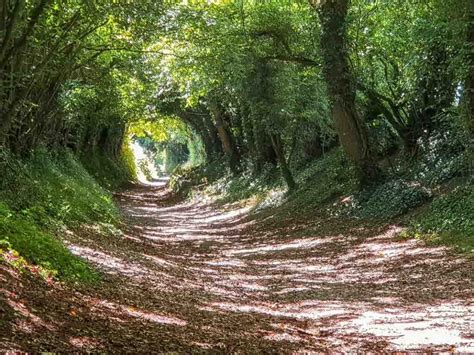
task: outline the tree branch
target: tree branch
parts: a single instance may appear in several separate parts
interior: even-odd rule
[[[41,0],[39,4],[34,8],[29,22],[26,29],[22,35],[6,53],[4,56],[0,58],[0,67],[4,66],[9,58],[16,52],[20,51],[24,47],[27,42],[28,38],[31,34],[45,9],[51,0]]]
[[[269,61],[272,60],[295,63],[308,67],[320,67],[319,63],[311,59],[306,58],[297,56],[280,55],[277,55],[273,56],[268,56],[262,59]]]
[[[6,29],[5,35],[2,41],[2,44],[0,50],[0,61],[3,61],[7,47],[12,37],[16,23],[22,10],[24,6],[24,0],[17,0],[14,7],[11,17],[11,18]]]

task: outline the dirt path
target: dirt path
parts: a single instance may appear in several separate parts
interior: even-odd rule
[[[247,208],[220,208],[205,202],[181,202],[172,198],[163,186],[148,187],[138,186],[117,196],[126,219],[127,229],[122,237],[68,236],[70,248],[105,272],[104,282],[94,288],[79,288],[73,291],[68,287],[41,283],[31,275],[20,275],[0,264],[0,305],[5,304],[0,322],[0,349],[45,350],[89,350],[117,352],[207,352],[282,353],[316,351],[374,351],[393,350],[474,351],[473,263],[441,248],[427,248],[414,241],[397,241],[395,237],[401,228],[388,225],[375,228],[352,221],[344,221],[317,217],[285,218],[262,214],[256,219],[249,218]]]

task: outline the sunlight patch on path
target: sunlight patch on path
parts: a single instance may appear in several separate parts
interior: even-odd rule
[[[90,299],[89,302],[93,311],[98,312],[112,312],[116,316],[127,317],[132,317],[148,321],[165,325],[172,325],[183,326],[187,325],[187,322],[183,320],[173,316],[160,314],[153,312],[136,308],[132,306],[127,306],[115,303],[105,300],[94,299]]]
[[[394,349],[404,350],[411,349],[417,349],[422,346],[443,346],[456,343],[456,350],[468,352],[474,349],[474,340],[472,336],[472,325],[474,321],[474,306],[457,303],[447,303],[434,306],[412,305],[410,311],[405,308],[391,307],[380,309],[367,302],[352,303],[328,301],[305,301],[297,303],[280,305],[270,304],[213,303],[207,307],[240,313],[255,313],[278,318],[291,318],[301,320],[308,320],[316,322],[313,327],[317,328],[323,326],[336,336],[351,336],[355,334],[363,334],[385,338],[391,343]],[[279,334],[279,338],[284,339],[287,335]]]
[[[350,311],[344,304],[325,302],[303,302],[299,303],[286,305],[266,304],[259,304],[251,305],[232,303],[214,303],[209,306],[216,307],[223,310],[246,313],[258,313],[276,317],[284,317],[305,320],[316,320],[332,316],[345,314]]]
[[[457,270],[466,262],[448,255],[446,248],[427,248],[415,240],[401,241],[396,239],[402,228],[395,225],[373,227],[349,226],[343,233],[337,228],[326,230],[335,232],[318,235],[318,226],[325,221],[304,221],[297,228],[293,219],[281,227],[260,228],[259,222],[248,218],[249,207],[224,210],[202,201],[166,204],[167,195],[158,189],[155,197],[145,190],[139,190],[137,194],[124,203],[123,208],[136,226],[136,237],[143,241],[146,249],[141,255],[152,272],[151,279],[159,279],[167,285],[163,289],[152,287],[162,295],[166,293],[178,299],[185,293],[186,306],[201,312],[208,312],[210,317],[217,315],[222,324],[235,321],[235,317],[249,317],[267,323],[266,327],[248,330],[270,341],[313,345],[323,338],[338,349],[355,349],[362,344],[378,344],[379,349],[423,349],[432,345],[442,350],[446,344],[456,345],[461,349],[474,349],[474,344],[468,341],[469,329],[473,325],[472,310],[461,304],[457,312],[443,313],[440,307],[428,302],[450,297],[449,277],[454,276],[458,283],[469,278]],[[153,321],[143,310],[128,310],[121,307],[121,312],[137,318]],[[197,318],[192,320],[206,327],[209,320]],[[467,295],[465,288],[460,287],[454,297]],[[283,325],[271,332],[271,324]],[[452,276],[442,275],[443,270]],[[421,298],[416,300],[418,291]],[[162,276],[157,270],[165,272]]]
[[[103,345],[96,339],[90,337],[86,337],[85,336],[81,337],[72,337],[69,339],[69,343],[76,348],[83,350],[91,349],[95,349],[95,350],[103,348]]]
[[[121,259],[97,250],[92,249],[88,247],[83,247],[75,245],[68,245],[69,248],[73,254],[81,257],[91,262],[107,272],[113,274],[121,274],[134,277],[139,276],[147,276],[150,272],[145,266]]]
[[[399,349],[408,349],[423,346],[453,344],[457,344],[456,350],[461,352],[474,349],[474,339],[472,339],[472,326],[474,322],[474,306],[468,306],[457,303],[445,303],[440,305],[424,307],[420,304],[420,310],[410,311],[400,308],[386,308],[382,312],[373,310],[365,312],[355,320],[340,325],[342,326],[352,328],[358,331],[384,337],[389,337],[393,345]]]
[[[237,250],[231,250],[226,252],[226,255],[231,256],[245,254],[258,254],[270,252],[275,252],[282,251],[290,249],[312,248],[319,245],[323,244],[326,242],[324,238],[306,238],[297,240],[287,243],[259,246],[261,247],[252,248]]]

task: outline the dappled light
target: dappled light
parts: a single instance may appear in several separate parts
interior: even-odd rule
[[[91,249],[92,248],[70,245],[69,248],[73,254],[80,256],[85,259],[96,265],[107,272],[112,273],[118,273],[130,276],[144,276],[148,273],[147,269],[142,266],[144,265],[135,264],[107,254],[100,251]]]
[[[166,1],[119,1],[3,0],[0,6],[0,353],[211,354],[427,354],[474,353],[474,0],[365,0],[245,1],[202,0]]]
[[[321,221],[310,222],[301,220],[308,230],[304,236],[296,229],[285,226],[271,234],[259,227],[261,222],[249,216],[249,207],[224,209],[199,201],[181,201],[171,197],[162,182],[137,187],[116,195],[126,219],[126,228],[121,236],[92,240],[69,234],[68,248],[75,254],[87,260],[114,280],[118,278],[122,285],[119,293],[101,297],[86,296],[83,309],[124,325],[133,319],[162,326],[182,327],[191,334],[189,342],[213,348],[192,332],[219,317],[223,322],[233,314],[255,319],[246,330],[249,334],[261,334],[264,341],[311,349],[321,349],[330,344],[332,348],[348,352],[366,345],[375,349],[413,349],[426,348],[447,349],[453,345],[460,351],[474,346],[471,336],[473,310],[472,303],[472,279],[466,271],[466,261],[453,255],[444,247],[427,248],[415,240],[396,240],[402,228],[396,225],[387,225],[377,233],[362,225],[352,226],[347,234],[322,235],[315,232]],[[16,323],[17,330],[28,335],[38,329],[54,330],[29,312],[20,302],[11,300],[7,304],[26,319]],[[105,342],[97,337],[71,337],[70,344],[79,349],[99,349]],[[127,291],[136,294],[141,305],[133,305],[121,299],[120,293]],[[143,297],[155,298],[162,304],[156,309]],[[456,288],[452,288],[452,278],[458,280]],[[335,221],[325,220],[326,225]]]
[[[123,317],[134,317],[148,321],[153,322],[160,324],[167,324],[172,325],[185,326],[187,322],[177,318],[171,316],[167,316],[151,312],[138,309],[132,306],[127,306],[115,304],[105,300],[91,299],[89,302],[92,311],[96,311],[100,312],[105,310],[110,311],[116,316]]]
[[[217,211],[210,206],[195,202],[181,203],[170,208],[161,204],[157,196],[156,212],[143,219],[143,215],[132,215],[137,221],[150,223],[156,227],[142,229],[141,237],[166,246],[156,262],[172,273],[177,269],[189,279],[191,289],[198,287],[221,300],[201,303],[201,310],[253,314],[279,319],[293,319],[303,322],[313,322],[299,332],[283,328],[274,334],[268,333],[264,338],[273,341],[287,341],[292,343],[311,342],[308,338],[320,338],[321,328],[330,335],[325,336],[326,341],[333,338],[343,346],[362,341],[364,333],[369,340],[373,335],[382,338],[395,349],[456,344],[462,349],[473,345],[469,335],[473,308],[467,303],[449,303],[453,296],[448,279],[444,279],[437,269],[430,272],[425,266],[432,264],[454,273],[466,265],[462,258],[446,258],[446,248],[427,248],[413,240],[397,241],[396,237],[403,229],[396,225],[387,226],[381,234],[371,235],[370,229],[359,227],[356,235],[312,236],[293,238],[291,232],[270,238],[252,228],[255,222],[246,217],[248,208],[221,213],[219,219],[208,219]],[[470,278],[464,288],[457,290],[458,294],[471,295]],[[434,293],[423,301],[423,296],[417,297],[418,292],[426,292],[427,288]],[[158,235],[157,231],[163,232],[160,239],[153,239]],[[135,197],[131,205],[138,203]],[[124,208],[134,210],[128,204]],[[445,313],[451,307],[453,312]],[[443,333],[447,340],[442,340]]]
[[[427,248],[417,241],[396,239],[402,228],[396,225],[388,225],[375,232],[362,224],[350,226],[348,234],[317,234],[318,226],[336,223],[331,219],[312,222],[301,220],[308,230],[305,235],[290,226],[275,227],[272,235],[260,227],[265,221],[250,217],[248,208],[223,208],[198,201],[181,201],[169,194],[163,185],[142,185],[115,195],[127,220],[123,235],[90,239],[68,234],[68,246],[73,253],[86,259],[104,273],[106,282],[121,285],[115,290],[102,290],[77,294],[65,314],[72,319],[94,314],[98,323],[106,321],[119,325],[117,335],[137,322],[153,331],[154,327],[168,327],[176,345],[213,349],[222,335],[237,337],[246,344],[256,337],[265,342],[289,349],[352,351],[356,349],[449,349],[453,346],[460,351],[474,347],[471,334],[473,322],[472,280],[465,260],[450,254],[446,248]],[[5,292],[9,307],[23,317],[14,328],[24,334],[32,334],[39,329],[54,332],[61,324],[49,325],[34,315],[28,307]],[[109,341],[96,334],[78,336],[67,331],[69,344],[78,349],[103,349]],[[235,316],[243,324],[235,334],[228,333],[235,323]],[[16,276],[5,271],[1,277],[14,280]],[[137,327],[136,340],[143,339]],[[183,328],[178,336],[176,328]]]
[[[82,350],[95,349],[99,349],[103,348],[103,347],[100,342],[93,338],[89,337],[72,337],[69,339],[69,343],[75,348]]]

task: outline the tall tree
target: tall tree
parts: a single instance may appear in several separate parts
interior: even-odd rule
[[[336,0],[316,1],[310,0],[311,4],[317,9],[322,27],[322,34],[320,43],[324,64],[324,71],[332,106],[332,117],[339,140],[345,152],[358,168],[362,184],[373,182],[379,178],[380,172],[370,153],[366,129],[357,111],[355,101],[355,85],[349,65],[348,49],[346,41],[347,19],[346,19],[349,7],[349,0]]]
[[[284,146],[281,136],[278,123],[281,119],[278,113],[278,106],[276,102],[276,95],[274,86],[272,80],[273,72],[267,60],[257,63],[256,87],[258,87],[259,92],[254,99],[259,113],[259,119],[262,120],[266,130],[266,132],[270,137],[272,147],[276,157],[283,177],[290,191],[295,190],[297,186],[288,164]]]
[[[225,112],[221,105],[215,101],[211,101],[209,107],[214,119],[215,125],[219,138],[221,141],[224,152],[228,160],[229,165],[230,169],[233,174],[238,174],[239,170],[240,162],[240,154],[237,148],[235,140],[229,128],[229,126],[225,118]]]
[[[468,22],[467,29],[467,47],[468,53],[467,57],[468,61],[468,74],[466,83],[466,87],[468,106],[468,110],[471,133],[474,135],[474,1],[468,1],[468,5],[467,18]]]

